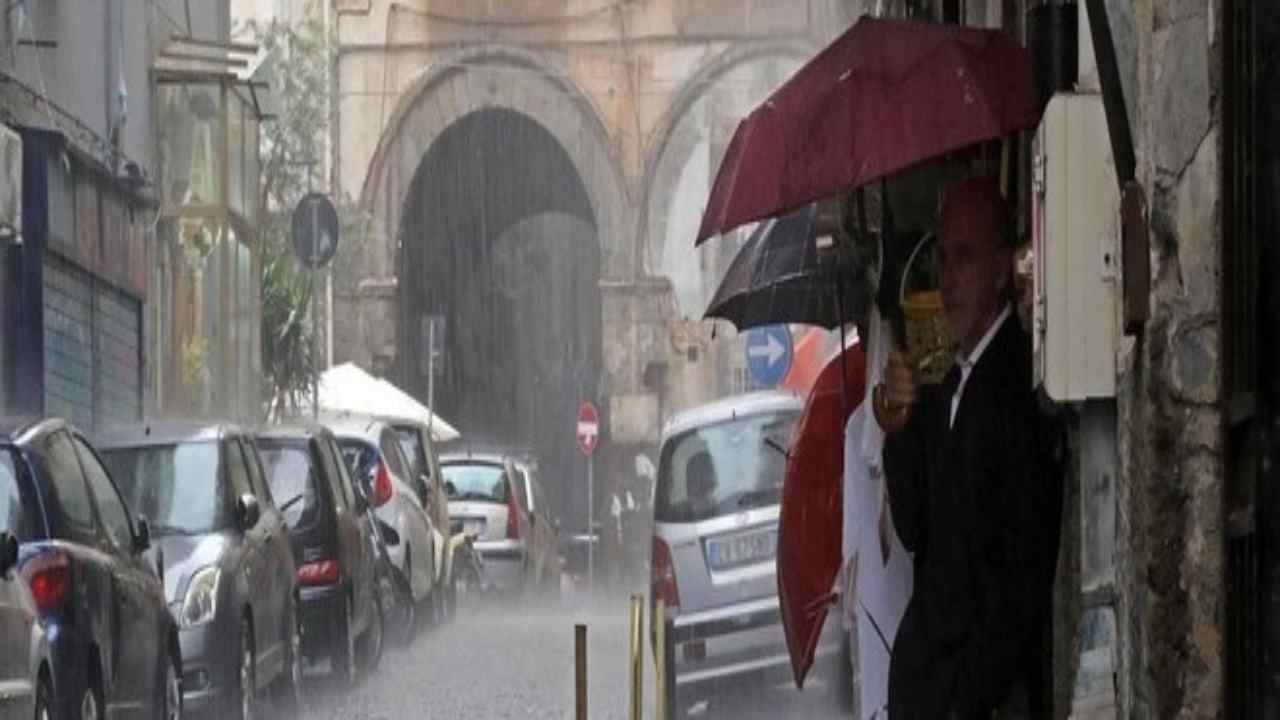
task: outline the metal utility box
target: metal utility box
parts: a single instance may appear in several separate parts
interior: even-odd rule
[[[1036,134],[1033,161],[1032,216],[1034,267],[1033,337],[1034,377],[1052,399],[1065,402],[1115,397],[1120,264],[1120,199],[1101,95],[1088,94],[1057,94],[1050,100]]]

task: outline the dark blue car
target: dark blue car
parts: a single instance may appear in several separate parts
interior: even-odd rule
[[[106,717],[175,718],[181,717],[181,662],[176,626],[165,605],[162,585],[149,552],[149,530],[145,521],[134,521],[93,447],[72,426],[58,419],[35,421],[0,419],[0,450],[13,461],[22,507],[21,520],[12,530],[20,542],[17,570],[30,586],[52,659],[52,715],[57,718],[94,719]]]

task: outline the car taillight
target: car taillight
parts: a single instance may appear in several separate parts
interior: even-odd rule
[[[298,568],[297,575],[299,584],[306,587],[337,584],[340,575],[338,562],[333,560],[322,561],[306,563]]]
[[[380,459],[375,476],[373,505],[378,508],[391,500],[393,493],[393,486],[388,468],[385,461]]]
[[[651,596],[655,601],[660,598],[664,601],[667,614],[679,609],[679,596],[673,560],[670,550],[666,543],[655,535],[652,540],[651,553]]]
[[[68,557],[60,551],[52,551],[34,557],[25,564],[23,571],[32,591],[33,598],[39,610],[48,611],[58,608],[67,597],[70,584],[70,565]]]
[[[520,538],[519,527],[519,509],[513,493],[509,493],[507,502],[508,512],[506,535],[507,539],[516,540]]]

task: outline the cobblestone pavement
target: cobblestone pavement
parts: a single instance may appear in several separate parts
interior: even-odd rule
[[[305,701],[306,719],[407,720],[411,718],[556,718],[573,718],[573,626],[580,621],[588,624],[589,686],[590,718],[625,720],[627,716],[627,600],[622,597],[579,604],[564,602],[554,608],[488,601],[445,626],[421,631],[408,647],[398,647],[392,638],[379,666],[353,689],[344,693],[328,687],[324,665],[308,668]],[[783,685],[777,688],[735,687],[696,699],[689,716],[707,718],[839,718],[824,687],[807,687],[803,694]],[[654,717],[652,659],[645,653],[645,717]]]

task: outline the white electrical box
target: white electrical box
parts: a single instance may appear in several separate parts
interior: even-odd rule
[[[1115,397],[1120,263],[1120,199],[1101,95],[1087,94],[1057,94],[1049,102],[1036,135],[1033,157],[1032,206],[1034,270],[1033,287],[1033,351],[1034,377],[1052,399],[1064,402]]]

